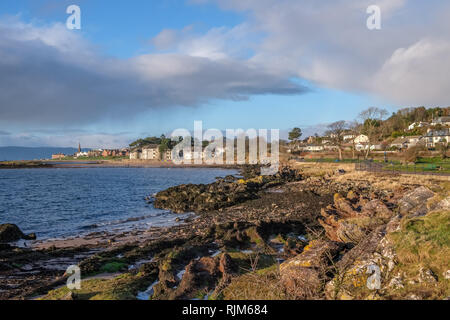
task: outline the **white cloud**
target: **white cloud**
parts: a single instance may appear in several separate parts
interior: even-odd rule
[[[241,12],[247,16],[246,30],[257,31],[266,35],[261,42],[254,46],[255,53],[251,60],[254,64],[264,65],[274,73],[301,77],[331,88],[374,94],[399,105],[407,104],[418,105],[448,104],[448,80],[441,76],[450,73],[450,66],[444,52],[450,43],[449,23],[450,19],[450,5],[444,1],[434,0],[423,2],[408,0],[362,0],[357,2],[348,0],[250,0],[246,1],[234,0],[214,0],[221,8]],[[379,5],[382,13],[382,29],[378,31],[369,31],[366,27],[367,14],[365,9],[370,5]],[[409,93],[407,87],[414,88],[414,94]],[[436,39],[429,43],[430,38]],[[251,32],[248,36],[251,41]]]

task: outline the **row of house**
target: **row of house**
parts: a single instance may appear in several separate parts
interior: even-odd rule
[[[416,128],[420,128],[424,127],[435,126],[439,125],[444,126],[450,126],[450,116],[445,116],[441,117],[433,119],[431,123],[425,122],[415,122],[410,125],[409,124],[408,130],[412,130]]]
[[[130,155],[130,151],[127,147],[122,149],[94,149],[87,152],[86,156],[91,157],[127,157]]]
[[[394,147],[401,150],[409,148],[421,144],[427,148],[431,149],[436,147],[439,144],[450,144],[450,129],[446,129],[438,130],[429,129],[425,135],[421,136],[416,136],[400,137],[394,140],[390,145],[390,147]]]
[[[135,149],[130,152],[130,160],[172,160],[173,158],[172,150],[167,150],[161,155],[158,145],[147,145],[146,147],[140,148]],[[204,159],[208,156],[204,150],[200,152],[195,151],[191,150],[193,151],[185,153],[180,152],[180,156],[187,160],[195,160]],[[211,155],[212,157],[219,156],[223,155],[225,152],[225,148],[216,148]]]
[[[130,155],[130,151],[128,148],[118,149],[94,149],[87,151],[82,151],[80,143],[77,151],[72,155],[67,155],[62,153],[52,154],[52,160],[61,160],[68,157],[80,158],[87,157],[95,158],[106,157],[127,157]]]
[[[135,149],[130,152],[128,157],[132,160],[171,160],[172,158],[172,154],[171,150],[168,150],[162,154],[160,153],[159,146],[155,144],[153,145],[148,145],[142,148]]]
[[[399,150],[404,150],[417,145],[421,144],[429,149],[436,148],[437,144],[442,143],[446,144],[450,143],[450,128],[439,130],[429,129],[425,135],[421,136],[404,136],[397,138],[387,145],[387,147]],[[367,150],[370,146],[370,150],[382,150],[386,149],[386,144],[370,144],[368,136],[364,135],[347,135],[343,138],[344,142],[342,146],[344,150],[352,150],[353,148],[357,151]],[[317,143],[318,137],[309,137],[306,144],[296,147],[295,150],[310,152],[332,151],[337,149],[337,146],[333,145],[331,137],[328,140],[327,137],[320,138],[320,143]],[[291,148],[288,152],[292,152]]]

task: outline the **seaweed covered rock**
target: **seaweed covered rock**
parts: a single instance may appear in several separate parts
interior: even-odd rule
[[[198,212],[211,211],[241,203],[249,200],[258,198],[258,192],[262,190],[289,182],[302,180],[302,177],[299,172],[290,168],[281,168],[277,174],[270,176],[252,176],[247,172],[242,179],[234,179],[227,177],[223,179],[219,179],[215,182],[210,184],[189,184],[172,187],[156,194],[154,204],[155,208],[166,209],[178,213],[182,213],[191,211]]]
[[[21,231],[17,225],[13,224],[3,224],[1,225],[0,226],[0,242],[10,242],[17,241],[22,239],[29,240],[33,240],[37,239],[35,234],[26,235]]]

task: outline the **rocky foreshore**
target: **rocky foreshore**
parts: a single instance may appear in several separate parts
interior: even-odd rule
[[[449,218],[450,202],[447,185],[436,185],[435,190],[410,184],[402,185],[395,190],[375,188],[370,182],[360,180],[336,181],[333,176],[310,176],[289,168],[283,168],[277,176],[261,177],[257,171],[243,172],[243,177],[227,177],[209,185],[187,185],[171,188],[156,195],[154,205],[178,212],[195,211],[197,215],[176,226],[117,234],[99,233],[84,238],[40,243],[36,242],[27,248],[18,248],[7,244],[0,245],[0,299],[269,299],[410,299],[444,298],[450,295],[448,261],[437,258],[434,251],[415,256],[412,247],[425,245],[445,256],[449,251]],[[71,291],[64,286],[67,276],[64,270],[74,263],[80,267],[83,281],[81,290]],[[376,278],[371,278],[370,270],[378,272]],[[422,233],[431,228],[435,228],[426,235]]]

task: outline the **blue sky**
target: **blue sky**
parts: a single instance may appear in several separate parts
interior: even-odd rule
[[[408,49],[413,52],[427,45],[442,48],[443,52],[431,52],[423,66],[448,50],[438,37],[428,38],[429,34],[438,35],[446,16],[427,29],[403,20],[392,20],[396,15],[417,12],[418,5],[410,0],[395,0],[383,6],[387,25],[393,28],[387,33],[369,33],[364,26],[367,16],[364,8],[339,6],[331,1],[329,7],[318,5],[323,11],[324,21],[301,19],[309,12],[298,4],[311,1],[280,0],[274,10],[269,8],[273,0],[255,1],[164,0],[160,1],[88,0],[2,0],[0,4],[0,39],[3,33],[8,41],[3,46],[4,52],[9,53],[23,45],[24,61],[12,68],[4,63],[13,77],[19,74],[30,81],[19,93],[1,101],[21,111],[0,110],[0,145],[41,145],[70,146],[79,140],[87,147],[117,147],[143,135],[158,135],[179,128],[192,129],[194,120],[202,120],[206,128],[277,128],[283,131],[300,125],[308,135],[324,129],[325,124],[340,120],[354,120],[360,111],[372,106],[383,107],[392,112],[403,106],[436,105],[442,101],[440,94],[448,87],[418,92],[417,74],[409,75],[410,69],[398,64],[406,59],[394,59]],[[69,4],[79,4],[82,15],[82,30],[63,30],[68,16],[65,11]],[[328,9],[335,7],[335,15],[342,11],[342,22],[336,26],[327,24]],[[63,86],[61,97],[49,95],[59,85]],[[67,97],[73,87],[85,97]],[[42,83],[39,65],[47,67]],[[438,11],[429,13],[429,19],[436,22]],[[37,104],[42,111],[27,114]],[[69,105],[66,100],[80,101]],[[392,84],[402,86],[395,91]],[[68,80],[67,72],[74,76]]]

